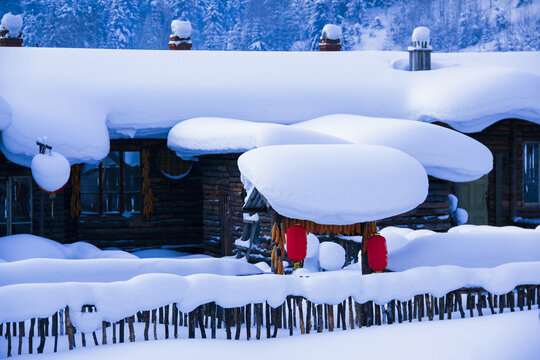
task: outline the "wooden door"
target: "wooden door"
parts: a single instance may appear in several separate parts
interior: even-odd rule
[[[488,175],[486,175],[476,181],[464,183],[458,183],[457,189],[458,207],[466,210],[469,215],[468,224],[481,225],[487,225],[489,220],[487,204],[488,186]]]

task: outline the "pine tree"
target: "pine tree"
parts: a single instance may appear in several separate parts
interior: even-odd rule
[[[317,49],[322,30],[325,25],[334,22],[334,18],[332,8],[332,4],[330,0],[316,0],[313,6],[311,11],[311,15],[309,21],[309,34],[311,41],[311,49]]]
[[[223,26],[223,14],[219,10],[218,6],[214,0],[209,0],[206,7],[206,13],[204,19],[204,25],[203,36],[205,40],[205,47],[210,50],[224,50],[226,44],[224,40],[225,40],[225,34]]]
[[[132,44],[137,30],[139,17],[137,13],[138,5],[136,1],[122,0],[112,0],[108,9],[107,10],[107,28],[106,47],[122,49],[129,48]]]

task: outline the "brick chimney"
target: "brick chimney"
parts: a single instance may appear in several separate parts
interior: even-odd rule
[[[320,38],[318,47],[320,51],[340,51],[342,47],[341,42],[342,32],[341,27],[332,24],[328,24],[323,27],[321,38]]]
[[[171,24],[171,31],[170,40],[168,46],[170,50],[191,50],[192,46],[192,43],[190,38],[192,29],[190,21],[173,20]]]
[[[409,54],[409,59],[410,71],[416,71],[431,70],[431,56],[432,48],[430,38],[430,30],[426,27],[418,27],[414,29],[411,40],[411,44],[408,48]]]
[[[0,47],[22,47],[23,42],[21,30],[22,26],[22,17],[19,15],[14,15],[10,13],[6,13],[2,18],[0,24]]]

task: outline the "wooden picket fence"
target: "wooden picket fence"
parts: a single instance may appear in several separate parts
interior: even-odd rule
[[[59,337],[66,337],[70,351],[78,346],[87,347],[87,341],[91,341],[95,346],[116,343],[133,342],[141,335],[146,342],[151,339],[158,340],[158,332],[166,339],[179,337],[181,331],[186,331],[187,338],[195,338],[198,332],[200,338],[216,338],[220,332],[228,339],[256,339],[277,337],[279,329],[287,331],[289,335],[328,331],[354,329],[368,326],[439,319],[443,320],[458,316],[462,318],[500,313],[508,309],[512,312],[516,310],[531,310],[535,304],[540,309],[540,285],[520,285],[507,294],[495,295],[481,288],[463,288],[450,292],[442,297],[435,297],[430,294],[420,294],[407,301],[393,300],[383,305],[376,304],[372,301],[358,303],[351,297],[336,305],[313,303],[303,297],[288,296],[283,304],[274,309],[266,303],[247,304],[241,307],[231,308],[223,308],[214,302],[201,305],[189,313],[182,313],[174,303],[156,309],[143,311],[113,323],[102,321],[101,334],[77,334],[71,322],[68,307],[47,318],[35,318],[24,321],[0,324],[0,336],[4,336],[7,343],[7,357],[11,356],[15,353],[21,355],[25,349],[29,353],[43,353],[47,338],[54,342],[53,347],[55,353],[58,349]],[[94,305],[84,305],[81,312],[92,312],[97,310]],[[36,335],[39,340],[34,343]],[[163,326],[163,332],[158,331]]]

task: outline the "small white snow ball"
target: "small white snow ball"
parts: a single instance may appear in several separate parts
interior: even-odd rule
[[[468,217],[469,217],[468,213],[465,209],[461,208],[457,208],[456,212],[456,216],[457,224],[460,225],[466,224],[468,221]]]
[[[18,37],[21,31],[23,23],[22,16],[20,15],[14,15],[11,13],[6,13],[2,18],[0,25],[0,32],[4,30],[8,31],[7,37],[14,38]]]
[[[321,268],[328,271],[337,270],[341,269],[345,262],[345,251],[343,247],[339,244],[328,241],[326,242],[322,242],[319,247],[319,262]]]
[[[40,188],[49,192],[54,192],[59,190],[68,182],[70,175],[70,165],[67,159],[62,155],[56,152],[52,152],[49,154],[36,154],[32,160],[31,165],[32,176]]]
[[[174,36],[178,36],[180,38],[187,38],[191,36],[192,28],[190,21],[174,20],[173,20],[171,24],[171,29],[172,33]]]
[[[341,38],[342,36],[342,30],[340,26],[332,24],[328,24],[323,27],[322,34],[323,38],[326,38],[332,40],[337,40]]]
[[[430,39],[430,32],[429,28],[422,26],[420,27],[416,27],[413,32],[412,37],[412,42],[416,42],[429,41]]]

